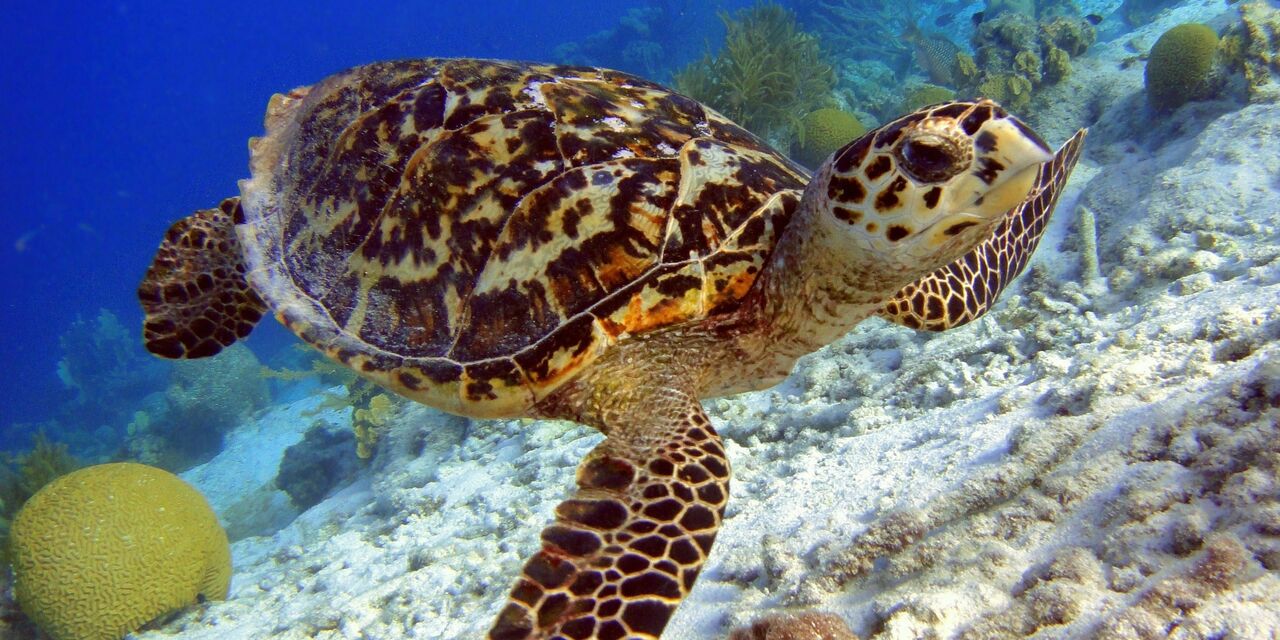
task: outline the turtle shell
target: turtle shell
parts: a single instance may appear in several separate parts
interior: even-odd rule
[[[425,60],[396,61],[359,67],[271,100],[264,138],[251,141],[253,179],[242,182],[243,214],[238,226],[251,282],[287,327],[329,355],[404,395],[458,413],[480,416],[520,415],[622,339],[732,311],[747,292],[798,202],[807,173],[747,132],[695,101],[640,78],[610,70],[479,60]]]

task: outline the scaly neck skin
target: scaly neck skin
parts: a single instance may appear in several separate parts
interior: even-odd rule
[[[846,226],[821,208],[819,194],[808,192],[827,182],[816,178],[811,184],[762,272],[749,307],[759,322],[761,336],[768,351],[793,358],[815,351],[840,337],[878,309],[886,299],[908,283],[911,278],[904,274],[901,282],[891,281],[884,264],[869,264],[869,255],[853,250]]]

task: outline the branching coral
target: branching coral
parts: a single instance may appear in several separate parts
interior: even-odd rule
[[[678,90],[714,108],[746,128],[783,146],[798,135],[803,115],[831,103],[835,77],[832,69],[825,59],[814,36],[799,30],[793,14],[779,5],[769,3],[742,10],[734,17],[721,13],[727,31],[724,47],[715,55],[708,54],[675,75],[675,85]]]
[[[280,380],[285,382],[312,379],[317,379],[322,386],[346,385],[356,378],[355,372],[348,367],[341,365],[329,358],[324,356],[308,345],[299,343],[295,347],[299,353],[306,357],[308,364],[306,369],[292,369],[288,368],[274,369],[265,366],[261,368],[261,374],[263,378]]]

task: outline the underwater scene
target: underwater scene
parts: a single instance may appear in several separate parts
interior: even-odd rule
[[[4,120],[0,404],[0,637],[5,640],[444,639],[541,640],[1280,639],[1280,4],[1274,0],[787,0],[69,3],[8,3],[0,91]]]

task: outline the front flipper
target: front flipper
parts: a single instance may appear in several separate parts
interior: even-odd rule
[[[245,267],[234,227],[235,220],[240,214],[240,198],[227,198],[218,208],[201,210],[173,224],[167,232],[138,290],[138,297],[144,310],[144,339],[146,348],[153,354],[168,358],[198,358],[211,356],[249,334],[266,310],[266,305],[245,279]]]
[[[657,390],[635,406],[620,407],[614,424],[601,425],[608,436],[578,467],[576,494],[556,508],[556,521],[542,532],[543,547],[528,562],[489,634],[491,640],[658,638],[674,610],[691,589],[716,537],[727,501],[730,470],[723,446],[696,398],[674,390]]]
[[[941,331],[968,323],[986,313],[1006,286],[1022,272],[1045,230],[1060,193],[1077,161],[1087,130],[1081,129],[1062,146],[1051,161],[1041,166],[1032,190],[1024,201],[1010,211],[991,237],[957,260],[904,287],[877,314],[882,318],[911,328]]]

